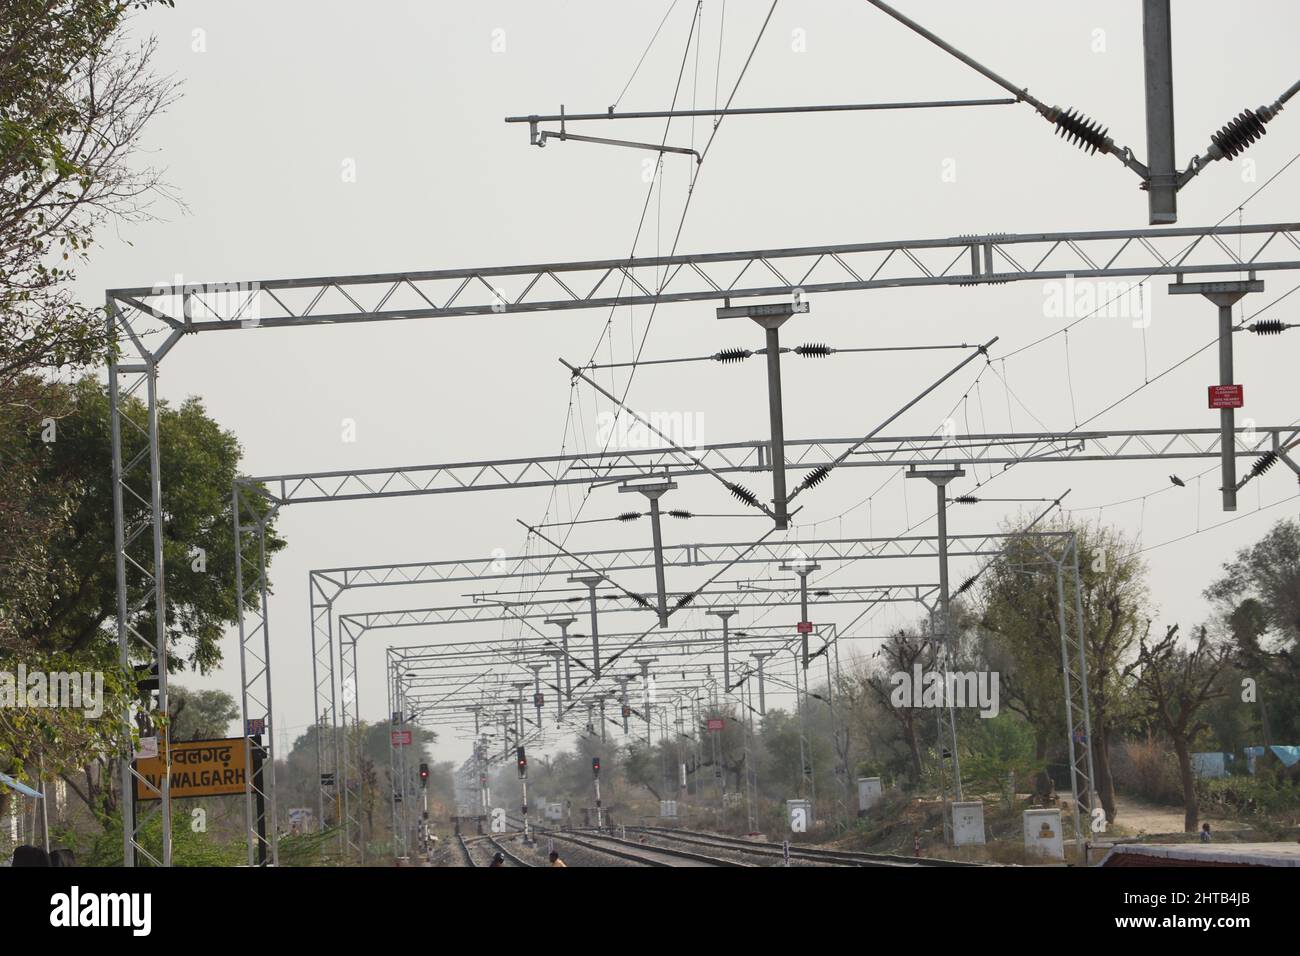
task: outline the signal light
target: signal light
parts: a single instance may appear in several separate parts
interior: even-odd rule
[[[525,748],[522,746],[516,748],[516,757],[519,774],[521,778],[526,776],[527,764]]]
[[[421,786],[426,786],[429,778],[429,769],[428,764],[422,762],[419,766],[419,777]]]
[[[600,759],[597,757],[592,757],[592,768],[594,776],[598,776],[600,772]]]

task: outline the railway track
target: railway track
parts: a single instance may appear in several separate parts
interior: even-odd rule
[[[643,865],[659,867],[683,867],[698,866],[745,867],[751,865],[736,860],[702,853],[693,850],[647,845],[606,835],[583,831],[580,837],[572,831],[560,831],[544,830],[547,836],[558,842],[568,842],[598,854],[605,854]]]
[[[494,838],[489,836],[472,836],[468,838],[458,834],[459,846],[469,866],[476,867],[488,867],[495,852],[501,852],[505,859],[505,867],[526,867],[535,865],[520,857]]]
[[[790,858],[841,866],[918,868],[919,867],[976,867],[984,864],[936,859],[928,859],[895,855],[835,850],[792,845],[789,849]],[[766,858],[783,859],[784,851],[782,844],[765,841],[752,841],[741,838],[685,829],[648,826],[626,827],[629,832],[641,832],[660,838],[688,844],[747,853]]]
[[[464,866],[472,867],[476,865],[473,855],[470,852],[465,839],[463,835],[458,832],[455,835],[456,846],[463,861]]]
[[[514,852],[498,839],[493,836],[488,836],[484,838],[497,851],[501,852],[505,858],[507,866],[514,866],[531,867],[537,865],[525,859]]]

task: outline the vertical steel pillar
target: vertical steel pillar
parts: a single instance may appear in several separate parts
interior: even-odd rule
[[[1070,762],[1071,783],[1076,847],[1082,857],[1086,840],[1086,827],[1091,823],[1081,816],[1082,805],[1091,789],[1091,780],[1085,781],[1082,789],[1079,784],[1080,768],[1076,753],[1079,741],[1075,732],[1076,721],[1074,710],[1069,649],[1069,629],[1066,617],[1062,562],[1057,562],[1055,570],[1057,582],[1058,604],[1058,618],[1060,630],[1062,669]]]
[[[808,668],[809,656],[809,634],[811,630],[811,625],[808,609],[807,577],[810,573],[820,569],[820,565],[805,560],[782,562],[779,566],[781,570],[794,571],[800,579],[800,598],[801,614],[799,626],[799,632],[801,637],[802,667],[805,672]]]
[[[767,658],[773,655],[774,652],[755,652],[751,655],[757,662],[757,676],[759,700],[759,713],[764,716],[766,715],[765,701],[765,682],[764,663]]]
[[[1219,359],[1219,386],[1234,385],[1233,352],[1233,329],[1231,311],[1233,305],[1248,293],[1263,291],[1264,281],[1254,279],[1253,272],[1249,280],[1187,283],[1178,281],[1169,286],[1170,294],[1200,294],[1218,307]],[[1235,434],[1234,413],[1236,405],[1225,403],[1216,405],[1212,398],[1210,408],[1218,407],[1220,411],[1221,479],[1223,511],[1235,511],[1237,507],[1237,484],[1235,462]]]
[[[626,737],[630,732],[629,727],[629,717],[630,709],[627,688],[629,677],[620,675],[617,679],[620,686],[621,702],[621,709],[623,725],[623,733]]]
[[[556,711],[557,727],[563,718],[563,705],[562,692],[563,688],[562,679],[562,663],[563,651],[555,650],[546,653],[554,659],[556,671],[556,681],[555,685],[556,693]],[[590,707],[589,709],[589,722],[590,724]],[[540,710],[539,712],[539,724],[540,722]]]
[[[171,866],[170,752],[166,716],[169,703],[166,599],[160,471],[157,364],[182,334],[176,328],[156,352],[150,352],[135,333],[129,318],[110,293],[106,295],[106,331],[110,344],[124,346],[128,338],[139,360],[121,364],[115,349],[110,350],[108,368],[110,415],[118,651],[120,665],[129,671],[141,655],[158,674],[157,709],[141,718],[158,740],[159,752],[166,760],[167,771],[156,788],[133,768],[132,722],[129,716],[124,724],[120,751],[124,866],[134,866],[141,855],[153,865]],[[142,825],[130,796],[138,783],[143,790],[157,794],[161,826],[160,852],[156,857],[139,842]],[[132,418],[128,402],[141,387],[145,391],[143,424]],[[153,633],[149,636],[138,629],[131,618],[152,605]],[[128,427],[132,450],[124,455],[124,425]]]
[[[956,651],[956,638],[951,625],[947,525],[946,511],[947,507],[946,485],[950,482],[965,475],[964,469],[956,468],[939,471],[922,471],[912,467],[907,474],[908,478],[921,477],[930,480],[936,489],[938,549],[939,553],[940,599],[938,623],[941,635],[942,670],[945,684],[945,697],[951,684],[948,678],[948,669]],[[955,800],[959,802],[963,800],[963,794],[956,728],[955,703],[949,698],[945,706],[939,709],[941,728],[946,715],[948,734],[952,748],[952,767]],[[942,750],[942,733],[939,744]]]
[[[322,828],[327,825],[326,805],[331,806],[333,820],[339,831],[339,851],[342,856],[347,853],[347,837],[342,803],[343,781],[346,770],[343,760],[335,676],[334,602],[343,589],[337,582],[315,572],[309,572],[309,591],[313,686],[313,702],[316,725],[316,747],[318,782],[318,803]],[[332,777],[332,787],[324,781]],[[349,693],[350,689],[345,687],[342,692]]]
[[[566,700],[572,700],[571,663],[568,647],[568,627],[575,622],[576,618],[571,616],[560,618],[546,618],[546,623],[561,627],[561,648],[564,664],[564,695]]]
[[[730,686],[729,619],[737,613],[737,608],[720,608],[706,611],[706,615],[721,618],[722,624],[723,679],[725,688]]]
[[[1072,537],[1071,545],[1075,591],[1075,604],[1080,703],[1082,712],[1082,745],[1087,785],[1086,789],[1087,801],[1084,809],[1090,820],[1094,808],[1100,805],[1100,799],[1096,789],[1096,778],[1094,770],[1088,680],[1087,641],[1082,601],[1082,584],[1079,563],[1077,535]],[[1084,864],[1088,863],[1085,855]]]
[[[543,697],[541,689],[540,676],[541,670],[545,668],[545,664],[528,664],[528,669],[532,671],[534,676],[533,687],[534,694],[533,703],[535,708],[537,725],[540,732],[542,725],[542,715]]]
[[[1143,33],[1146,116],[1149,211],[1149,224],[1166,225],[1177,221],[1177,178],[1174,124],[1170,0],[1143,0]]]
[[[601,662],[599,650],[598,619],[596,591],[597,585],[605,579],[599,575],[581,575],[568,578],[569,583],[579,583],[588,587],[589,592],[592,651],[592,672],[594,679],[598,681],[601,677]]]
[[[765,353],[768,384],[769,414],[771,438],[770,451],[773,476],[773,507],[775,526],[778,530],[785,530],[789,524],[787,487],[785,465],[783,411],[781,380],[779,329],[792,314],[809,312],[808,303],[796,296],[796,301],[789,303],[753,304],[734,307],[728,305],[716,310],[717,319],[747,317],[765,330]]]
[[[657,596],[657,609],[660,628],[668,627],[668,619],[661,525],[661,517],[659,499],[667,492],[678,487],[674,481],[668,480],[641,484],[623,484],[618,489],[620,493],[640,493],[649,500]]]
[[[742,738],[744,751],[743,759],[745,772],[746,789],[745,794],[748,832],[752,833],[757,831],[756,825],[758,792],[757,787],[757,773],[753,761],[753,750],[751,746],[754,736],[753,714],[754,710],[752,703],[753,692],[747,679],[742,686],[741,701],[746,710],[745,716],[746,724],[742,726],[743,734]],[[749,693],[749,702],[745,701],[745,692]]]
[[[647,744],[652,744],[652,719],[651,715],[653,703],[650,682],[649,665],[658,659],[657,658],[634,658],[634,662],[640,666],[643,692],[642,700],[647,731]]]

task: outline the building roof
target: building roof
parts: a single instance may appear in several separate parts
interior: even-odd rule
[[[1244,843],[1122,844],[1114,846],[1101,861],[1100,866],[1239,866],[1300,867],[1300,843],[1268,842],[1264,843]]]

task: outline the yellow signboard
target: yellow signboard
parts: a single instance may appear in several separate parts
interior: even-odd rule
[[[138,800],[160,800],[160,789],[166,766],[166,758],[170,752],[170,794],[172,798],[241,794],[245,792],[247,766],[245,737],[224,738],[224,739],[172,742],[169,748],[160,747],[158,757],[136,759],[135,768],[149,783],[136,779],[136,796]]]

